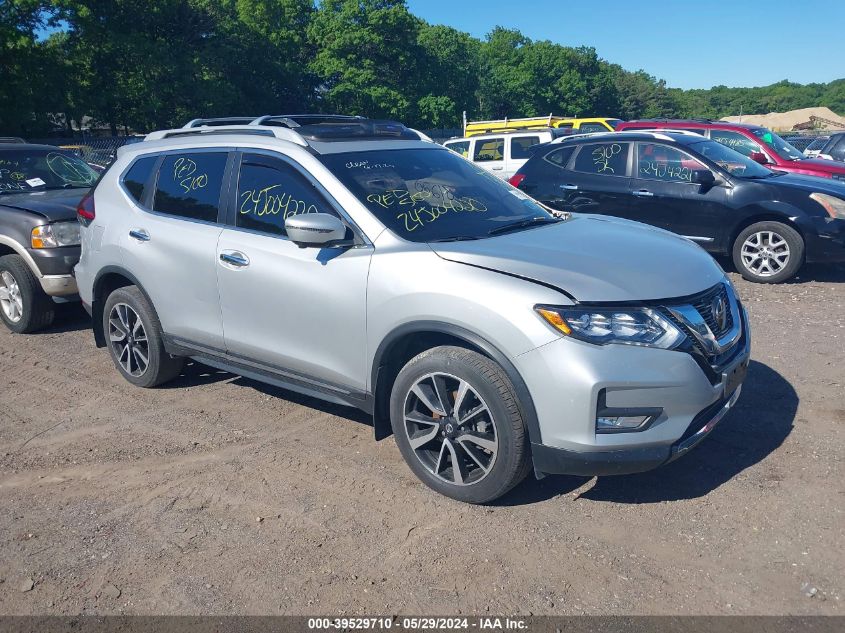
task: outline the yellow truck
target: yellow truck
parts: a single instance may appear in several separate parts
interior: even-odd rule
[[[524,130],[550,128],[572,129],[574,133],[585,133],[614,131],[616,124],[620,123],[621,119],[602,117],[583,118],[552,116],[551,114],[545,117],[534,117],[511,119],[507,118],[499,120],[465,122],[463,135],[467,137],[479,134],[492,133],[515,130]]]

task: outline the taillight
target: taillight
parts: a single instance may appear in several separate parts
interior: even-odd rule
[[[525,174],[517,173],[510,178],[508,182],[514,187],[518,187],[525,178]]]
[[[81,200],[77,208],[77,215],[78,219],[83,226],[88,226],[95,218],[95,206],[93,192],[89,192]]]

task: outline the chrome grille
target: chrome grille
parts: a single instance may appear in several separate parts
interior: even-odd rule
[[[712,288],[693,299],[691,303],[703,318],[713,334],[718,338],[722,336],[733,327],[733,320],[730,309],[727,310],[727,317],[724,326],[720,328],[716,322],[712,309],[713,302],[717,297],[721,297],[725,306],[729,306],[729,298],[724,284],[720,283]]]

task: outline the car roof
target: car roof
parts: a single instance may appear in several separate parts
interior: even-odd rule
[[[750,124],[717,120],[705,119],[670,119],[657,118],[653,119],[643,119],[626,121],[618,125],[623,129],[627,127],[640,127],[668,125],[683,125],[685,126],[707,128],[714,127],[730,129],[743,129],[747,130],[762,129],[762,126]]]

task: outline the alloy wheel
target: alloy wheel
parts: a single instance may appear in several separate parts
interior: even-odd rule
[[[404,407],[404,427],[410,446],[420,463],[431,473],[446,483],[464,486],[478,483],[489,474],[495,462],[499,447],[495,421],[490,410],[476,389],[466,380],[444,373],[430,373],[417,380],[406,395]]]
[[[149,345],[146,332],[140,317],[130,306],[124,303],[116,303],[109,314],[109,339],[113,354],[125,372],[133,376],[140,377],[145,373],[149,365]]]
[[[23,301],[18,283],[14,276],[8,271],[3,270],[0,274],[0,305],[6,317],[10,322],[15,323],[19,322],[23,316]]]
[[[769,277],[780,273],[788,263],[791,255],[787,241],[780,235],[772,231],[761,231],[749,235],[743,243],[741,249],[742,262],[748,270],[760,277]]]

